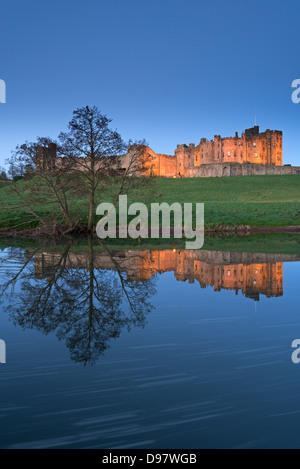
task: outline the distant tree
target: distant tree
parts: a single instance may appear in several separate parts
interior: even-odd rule
[[[8,168],[8,175],[11,180],[18,176],[22,178],[24,176],[25,172],[25,165],[22,159],[14,152],[12,152],[12,156],[5,162],[9,165]],[[17,146],[16,151],[18,148]]]
[[[38,137],[35,142],[26,142],[16,147],[7,163],[9,164],[9,172],[12,179],[10,186],[11,190],[18,195],[23,207],[43,225],[49,224],[49,221],[39,215],[35,207],[38,205],[46,208],[45,212],[49,212],[49,206],[56,205],[66,225],[68,230],[73,229],[76,223],[72,216],[71,206],[74,200],[73,196],[77,189],[76,182],[71,175],[67,164],[62,167],[53,167],[51,171],[46,171],[38,164],[37,155],[37,148],[43,147],[48,148],[50,144],[55,143],[50,137]],[[25,184],[21,187],[17,184],[18,180],[25,178]],[[30,181],[34,175],[37,179],[35,184]],[[56,224],[58,220],[52,220]],[[51,213],[56,213],[52,209]]]
[[[3,169],[5,168],[0,167],[0,180],[7,180],[7,175],[5,170]]]
[[[23,176],[19,175],[15,175],[13,178],[13,182],[17,182],[23,179]]]

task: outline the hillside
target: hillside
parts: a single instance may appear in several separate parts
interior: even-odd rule
[[[129,203],[138,201],[147,203],[154,202],[165,202],[169,203],[178,202],[201,202],[205,203],[205,228],[213,228],[217,226],[229,226],[248,225],[254,227],[300,225],[300,175],[285,175],[283,176],[257,176],[222,178],[192,178],[172,179],[158,178],[153,180],[153,185],[147,190],[143,187],[134,194],[128,196]],[[17,196],[10,192],[6,184],[1,184],[0,189],[0,228],[16,227],[21,228],[37,225],[32,216],[28,216]],[[86,225],[86,198],[82,196],[74,200],[75,209],[80,215],[80,221],[81,225]],[[37,213],[42,216],[59,214],[55,203],[46,205],[38,205],[34,207]],[[111,201],[113,194],[113,188],[105,194],[98,194],[97,203]],[[36,185],[40,182],[34,178],[29,182]],[[24,181],[19,181],[20,191],[24,186]]]

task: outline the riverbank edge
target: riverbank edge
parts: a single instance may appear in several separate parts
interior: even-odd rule
[[[96,231],[95,227],[91,232],[84,227],[69,228],[63,225],[56,225],[54,226],[43,226],[27,229],[0,229],[0,237],[20,237],[39,238],[56,236],[56,237],[89,235],[96,236]],[[228,226],[218,226],[214,228],[208,228],[204,230],[204,234],[209,235],[234,235],[245,236],[258,233],[263,234],[300,234],[300,225],[274,226],[263,226],[259,227],[244,225],[239,225],[234,227]],[[174,239],[173,235],[174,233],[174,228],[170,226],[170,231],[171,239]],[[144,239],[151,239],[151,228],[149,228],[149,237]],[[160,229],[160,239],[162,234]],[[185,239],[184,234],[181,239]]]

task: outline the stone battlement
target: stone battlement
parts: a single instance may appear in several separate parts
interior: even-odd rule
[[[260,133],[258,125],[252,128],[247,129],[239,136],[237,131],[234,136],[224,138],[219,135],[215,135],[213,140],[208,140],[202,137],[198,146],[192,143],[176,145],[175,154],[175,160],[172,165],[168,164],[164,157],[156,154],[151,150],[152,159],[149,165],[148,175],[163,177],[220,177],[224,176],[263,173],[272,174],[272,167],[278,167],[283,168],[282,163],[283,159],[282,138],[282,131],[272,131],[268,129],[264,132]],[[247,171],[243,170],[242,166],[251,164],[262,167],[266,166],[265,173],[262,168],[256,171],[247,167]],[[279,174],[284,174],[294,172],[290,169],[283,169]],[[218,164],[225,164],[225,168],[215,167],[212,166]],[[231,165],[239,165],[234,167]]]
[[[202,137],[197,147],[194,143],[177,145],[174,155],[158,154],[145,145],[145,152],[151,156],[144,176],[171,177],[218,177],[257,174],[299,174],[299,168],[283,166],[283,136],[282,131],[268,129],[261,133],[258,125],[252,128],[247,129],[239,136],[237,131],[234,136],[224,138],[219,135],[215,135],[213,141]],[[64,159],[56,157],[56,145],[52,144],[47,148],[42,147],[37,149],[37,165],[40,169],[48,171],[64,163]],[[126,169],[129,163],[129,153],[121,157],[122,167]]]

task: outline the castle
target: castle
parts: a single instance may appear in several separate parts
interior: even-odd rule
[[[283,166],[283,136],[282,131],[273,131],[269,129],[261,133],[258,125],[244,131],[240,137],[237,131],[234,137],[223,138],[219,135],[214,136],[214,140],[201,139],[199,145],[192,144],[186,145],[178,145],[174,155],[157,154],[147,146],[144,150],[150,157],[146,167],[146,171],[140,175],[149,176],[174,178],[179,177],[220,177],[246,175],[258,175],[271,174],[275,175],[286,174],[300,174],[300,167]],[[57,158],[55,144],[50,144],[48,148],[42,147],[37,148],[37,167],[41,170],[50,170],[64,164],[64,158]],[[130,161],[130,148],[128,154],[120,156],[122,169],[127,169]]]
[[[184,145],[178,145],[173,156],[167,155],[153,154],[153,158],[149,169],[149,173],[155,176],[174,177],[185,177],[201,175],[203,167],[207,168],[207,165],[222,165],[218,168],[222,170],[222,176],[230,176],[230,165],[235,164],[251,164],[275,166],[282,166],[282,132],[267,130],[263,133],[258,132],[260,127],[256,126],[247,130],[240,137],[236,131],[235,137],[223,138],[219,135],[215,135],[214,140],[209,141],[204,138],[201,139],[198,147],[194,144]]]

